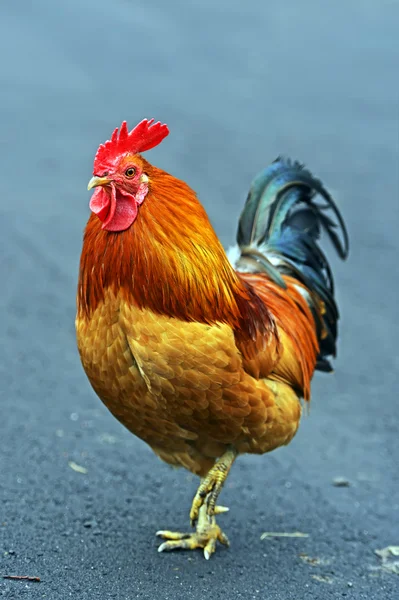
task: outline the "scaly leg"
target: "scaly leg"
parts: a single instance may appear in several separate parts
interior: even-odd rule
[[[206,477],[202,481],[193,500],[192,506],[190,512],[190,520],[193,527],[198,518],[199,511],[206,498],[207,512],[208,516],[212,517],[215,513],[216,502],[233,463],[237,455],[236,449],[229,449],[215,464],[210,470]]]
[[[201,482],[193,501],[190,513],[190,518],[192,526],[196,525],[196,533],[183,533],[164,530],[159,531],[155,534],[168,540],[160,545],[158,549],[159,552],[168,551],[176,549],[188,549],[203,548],[205,558],[209,559],[216,549],[216,540],[229,546],[229,540],[216,523],[215,515],[228,511],[227,507],[216,506],[216,502],[231,467],[237,455],[235,449],[230,449],[216,462],[207,475]]]

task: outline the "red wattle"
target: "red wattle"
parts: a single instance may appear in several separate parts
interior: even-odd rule
[[[108,214],[104,220],[104,223],[102,227],[104,229],[106,229],[108,224],[111,222],[114,217],[116,209],[116,192],[115,187],[113,183],[112,182],[110,186],[111,188],[111,194],[108,193],[110,200],[109,210]]]
[[[91,211],[99,217],[102,222],[106,219],[109,212],[111,200],[110,195],[103,187],[97,187],[94,192],[90,200],[89,206]]]
[[[137,216],[138,210],[138,204],[134,196],[121,189],[116,190],[115,186],[111,182],[110,186],[96,188],[90,200],[90,210],[99,217],[99,219],[103,222],[102,229],[115,232],[122,231],[128,229],[134,221]],[[143,203],[141,197],[139,203]]]
[[[114,232],[123,231],[129,228],[137,217],[138,207],[134,196],[125,192],[121,189],[118,189],[114,213],[112,219],[108,218],[101,228]]]

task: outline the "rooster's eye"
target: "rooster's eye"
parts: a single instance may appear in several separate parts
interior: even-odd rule
[[[136,171],[132,166],[125,171],[125,176],[130,178],[134,176],[136,172]]]

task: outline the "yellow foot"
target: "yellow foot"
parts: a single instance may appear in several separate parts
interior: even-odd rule
[[[167,540],[158,547],[158,552],[169,551],[178,549],[191,550],[198,548],[203,548],[204,556],[208,561],[216,549],[216,542],[218,541],[229,547],[229,541],[227,537],[216,523],[216,518],[207,516],[207,508],[204,504],[199,511],[198,522],[195,533],[183,533],[164,530],[159,531],[155,534]],[[219,506],[215,508],[215,514],[225,512],[229,509],[228,508]]]
[[[192,526],[195,526],[201,508],[204,504],[206,498],[207,513],[208,517],[212,517],[216,514],[216,502],[231,467],[237,455],[236,450],[232,449],[226,452],[215,464],[210,470],[206,476],[202,481],[193,500],[190,512],[190,518]]]

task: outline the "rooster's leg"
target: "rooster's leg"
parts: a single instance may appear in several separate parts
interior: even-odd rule
[[[233,463],[237,455],[236,450],[232,448],[227,451],[215,464],[210,470],[206,476],[201,482],[193,501],[190,513],[190,520],[193,527],[198,518],[200,508],[205,503],[207,507],[207,514],[211,518],[215,513],[216,502]]]
[[[205,558],[209,559],[216,549],[216,542],[219,541],[228,546],[229,540],[216,523],[215,515],[228,511],[227,507],[216,506],[216,502],[231,467],[237,454],[236,450],[232,449],[226,452],[215,464],[201,483],[194,498],[190,513],[191,524],[196,526],[196,532],[191,534],[163,530],[156,533],[167,540],[158,547],[159,552],[177,549],[188,549],[203,548]]]

